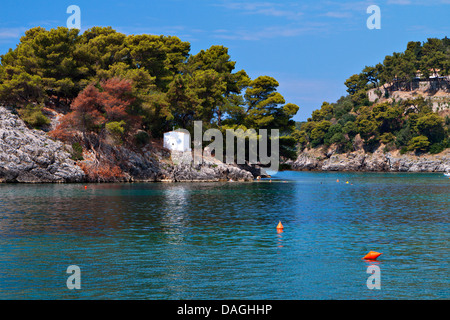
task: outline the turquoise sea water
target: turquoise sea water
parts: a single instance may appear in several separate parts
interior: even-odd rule
[[[80,184],[40,184],[34,185],[0,184],[0,299],[446,299],[450,298],[449,263],[449,225],[450,179],[440,174],[287,172],[280,172],[269,181],[246,183],[209,183],[89,184],[86,189]],[[81,270],[81,290],[69,290],[66,285],[68,265],[78,265]],[[369,290],[366,284],[368,278],[367,267],[375,263],[380,269],[381,288]],[[361,259],[370,250],[383,252],[377,262],[368,262]],[[285,227],[282,233],[277,232],[276,226],[280,220]]]

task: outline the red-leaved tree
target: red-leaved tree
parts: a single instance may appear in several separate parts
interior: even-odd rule
[[[132,85],[130,81],[117,78],[111,78],[101,84],[102,88],[104,91],[100,93],[99,98],[99,103],[104,109],[106,113],[108,121],[112,121],[129,120],[129,106],[136,100],[133,96],[132,89]]]
[[[89,85],[76,97],[71,106],[72,111],[70,115],[72,119],[72,125],[77,129],[83,132],[95,131],[100,128],[104,125],[107,119],[103,115],[102,108],[101,93],[94,85]]]
[[[88,85],[74,100],[71,106],[71,112],[62,118],[59,125],[51,134],[58,139],[67,140],[70,135],[77,131],[83,133],[83,139],[86,139],[86,133],[99,133],[105,126],[106,122],[120,121],[124,120],[128,128],[138,129],[142,123],[140,117],[132,114],[131,107],[136,100],[133,94],[132,84],[130,80],[115,78],[100,82],[101,91],[92,84]]]

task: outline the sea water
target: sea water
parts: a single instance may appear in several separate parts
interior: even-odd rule
[[[442,174],[400,173],[359,173],[293,172],[285,171],[258,182],[89,184],[26,184],[0,184],[0,299],[334,299],[450,299],[449,264],[449,224],[450,180]],[[68,280],[72,275],[66,271],[69,266],[79,266],[80,289],[68,289]],[[380,287],[370,289],[368,267],[378,266]],[[375,261],[366,261],[361,258],[370,250],[384,253]],[[280,220],[285,228],[281,231],[275,228]]]

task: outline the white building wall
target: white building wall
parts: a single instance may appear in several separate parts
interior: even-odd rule
[[[182,152],[191,151],[190,144],[190,135],[186,133],[177,131],[169,131],[171,132],[166,132],[164,135],[164,147],[172,151],[177,151]]]

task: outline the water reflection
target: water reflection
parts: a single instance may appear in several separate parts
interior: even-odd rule
[[[448,213],[450,184],[436,175],[412,175],[282,172],[279,177],[273,177],[272,182],[248,183],[108,184],[76,185],[0,185],[0,298],[69,298],[65,284],[65,271],[68,265],[77,264],[84,270],[83,288],[78,296],[85,298],[196,299],[335,299],[449,298],[448,263]],[[364,272],[370,266],[378,266],[382,272],[382,290],[368,290],[361,280],[370,276]],[[371,249],[384,253],[380,261],[362,263],[361,257]],[[289,228],[275,232],[275,225],[281,220]],[[64,290],[58,285],[61,277]]]
[[[184,242],[184,232],[188,226],[188,202],[189,192],[183,185],[179,186],[176,186],[171,186],[163,190],[161,208],[161,224],[162,230],[168,237],[168,241],[175,244]]]

